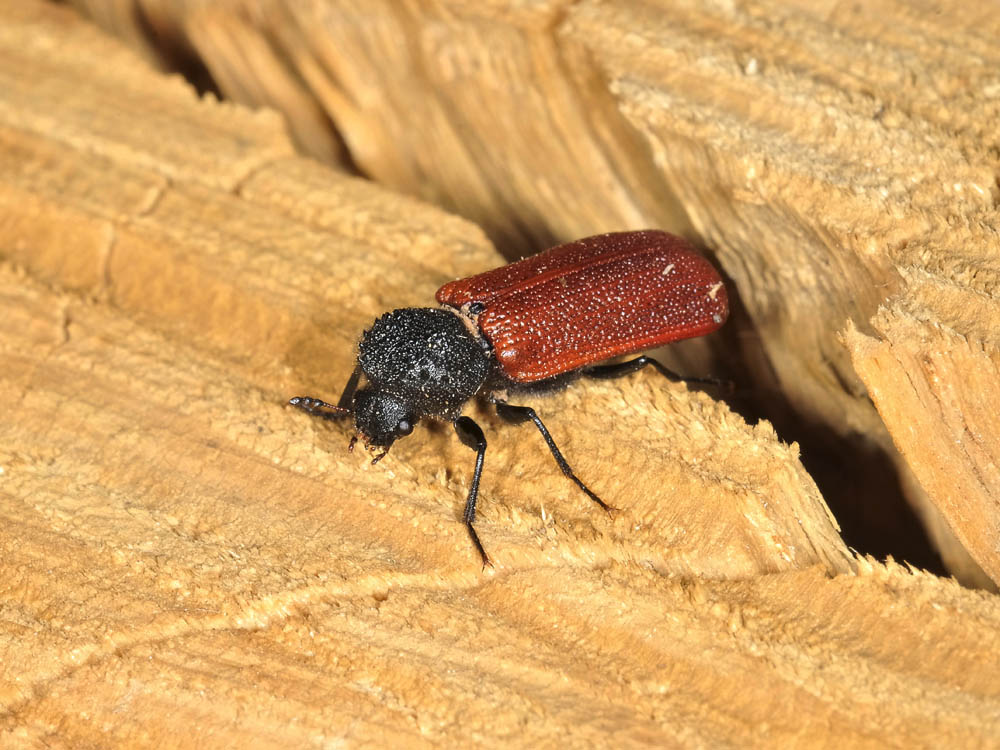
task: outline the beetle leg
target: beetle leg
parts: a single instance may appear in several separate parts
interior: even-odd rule
[[[647,366],[652,366],[662,375],[673,382],[682,382],[690,384],[717,385],[725,385],[729,382],[713,378],[684,377],[671,370],[656,359],[643,355],[634,359],[624,362],[586,367],[582,369],[582,374],[595,379],[613,379],[626,376],[642,369]]]
[[[468,417],[460,416],[454,422],[455,431],[463,444],[477,452],[476,462],[463,516],[463,520],[471,538],[481,556],[484,569],[487,565],[493,568],[493,564],[485,550],[474,527],[477,498],[487,444],[484,433],[477,423]]]
[[[556,445],[551,435],[532,407],[518,406],[501,401],[493,401],[499,416],[503,419],[513,424],[519,424],[530,420],[534,423],[546,442],[557,464],[563,473],[594,501],[612,516],[617,509],[607,504],[577,477]]]
[[[337,408],[349,411],[352,409],[354,397],[362,370],[360,365],[357,365],[346,383],[345,388],[337,404]]]

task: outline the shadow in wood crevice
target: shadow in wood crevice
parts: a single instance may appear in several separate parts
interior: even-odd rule
[[[167,71],[181,75],[194,87],[200,96],[211,93],[221,100],[223,96],[215,80],[199,55],[182,36],[168,33],[153,23],[142,4],[137,2],[130,6],[135,19],[135,26],[142,30],[148,46],[158,53],[162,67]]]
[[[815,482],[840,526],[843,539],[853,549],[881,560],[890,557],[938,575],[950,575],[918,515],[909,503],[893,456],[869,436],[860,433],[846,434],[796,408],[785,393],[740,298],[738,288],[726,277],[731,307],[730,324],[714,335],[722,339],[715,351],[725,352],[720,358],[720,371],[735,381],[735,394],[725,399],[731,408],[752,424],[764,418],[770,422],[784,442],[798,442],[802,463]]]

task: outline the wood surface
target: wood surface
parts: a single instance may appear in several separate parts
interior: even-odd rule
[[[290,395],[336,396],[352,368],[355,340],[376,314],[392,307],[429,304],[440,283],[501,262],[482,229],[441,209],[297,155],[278,115],[198,96],[181,78],[161,75],[66,6],[10,1],[0,3],[0,396],[8,406],[0,436],[0,745],[78,747],[561,745],[572,746],[995,746],[1000,735],[1000,604],[996,596],[920,570],[851,551],[795,445],[782,441],[767,420],[751,425],[716,397],[642,373],[623,382],[578,384],[533,403],[582,477],[624,511],[612,521],[565,481],[531,429],[504,427],[482,407],[469,406],[490,438],[479,531],[498,568],[483,572],[459,519],[473,459],[446,426],[421,428],[374,467],[363,452],[346,453],[350,427],[318,422],[284,405]],[[743,332],[757,328],[777,371],[803,376],[790,398],[830,393],[820,385],[835,371],[842,401],[815,407],[867,445],[882,445],[890,432],[928,497],[985,569],[990,570],[993,421],[980,393],[989,394],[991,272],[983,251],[994,210],[971,186],[993,195],[986,168],[967,166],[951,173],[969,201],[962,217],[945,200],[934,164],[880,206],[865,204],[893,180],[889,160],[866,169],[879,177],[852,183],[848,153],[824,145],[828,165],[793,142],[803,172],[798,186],[776,165],[762,184],[747,176],[774,159],[765,142],[725,217],[718,201],[679,201],[656,210],[686,215],[712,245],[742,300]],[[565,16],[538,4],[509,19],[512,45],[526,36],[552,64],[552,23],[566,43],[564,94],[604,79],[608,131],[598,111],[588,125],[624,152],[655,145],[645,168],[623,162],[607,220],[625,205],[655,203],[655,194],[623,189],[639,178],[683,180],[685,163],[722,174],[735,159],[704,130],[685,133],[639,107],[663,105],[650,91],[613,103],[635,81],[667,75],[671,54],[631,53],[645,72],[614,77],[611,54],[595,69],[584,28],[616,33],[607,7],[578,4]],[[160,39],[186,8],[162,3],[142,18],[141,32]],[[774,256],[793,235],[820,255],[797,271]],[[775,294],[784,285],[814,290],[816,310],[795,313]],[[896,162],[944,158],[933,132]],[[808,181],[829,195],[791,225]],[[774,221],[775,236],[761,239],[746,222],[755,212]],[[813,339],[813,346],[782,350],[781,326]],[[650,43],[648,23],[612,49],[626,59],[627,43]],[[860,393],[844,386],[866,382],[888,432]],[[526,218],[529,234],[570,230]],[[343,134],[351,157],[367,169],[356,137]],[[979,252],[977,271],[945,276]],[[917,237],[918,215],[942,217]],[[948,477],[978,477],[979,485],[947,484]],[[721,139],[722,125],[691,116]],[[244,29],[259,29],[263,17],[247,14]],[[528,180],[537,158],[516,168]],[[719,187],[689,184],[688,196]],[[764,131],[750,119],[748,143]],[[988,33],[988,18],[966,33]]]

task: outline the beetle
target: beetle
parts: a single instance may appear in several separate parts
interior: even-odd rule
[[[684,239],[658,230],[606,233],[574,241],[484,273],[444,284],[435,294],[440,308],[398,308],[379,317],[360,339],[356,365],[336,405],[308,396],[292,398],[289,403],[315,416],[334,420],[353,415],[357,432],[348,446],[352,449],[360,435],[368,450],[383,449],[371,462],[378,463],[397,439],[410,433],[422,417],[451,421],[461,442],[477,453],[462,520],[485,566],[493,565],[473,525],[487,443],[481,426],[460,411],[475,396],[486,397],[503,420],[515,424],[531,421],[541,434],[561,471],[609,514],[615,511],[577,477],[533,408],[509,403],[509,397],[555,389],[580,376],[605,379],[620,377],[650,366],[673,381],[685,380],[646,355],[609,365],[595,363],[716,331],[729,316],[726,287],[715,268]],[[717,382],[694,378],[688,382]]]

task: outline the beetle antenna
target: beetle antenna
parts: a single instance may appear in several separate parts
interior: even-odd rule
[[[352,413],[351,409],[336,405],[331,404],[316,398],[305,396],[291,398],[288,403],[301,409],[310,415],[325,419],[336,420],[348,416]]]

